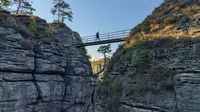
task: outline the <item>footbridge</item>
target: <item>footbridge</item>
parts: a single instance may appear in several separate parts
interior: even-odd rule
[[[126,29],[128,30],[123,30],[112,32],[99,34],[99,40],[97,40],[96,35],[94,35],[82,37],[82,43],[78,44],[76,44],[73,46],[79,47],[86,46],[90,46],[104,44],[113,43],[125,41],[125,37],[126,38],[128,37],[131,30],[132,29]]]

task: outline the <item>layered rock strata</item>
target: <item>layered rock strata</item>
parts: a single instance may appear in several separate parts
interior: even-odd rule
[[[64,42],[58,41],[54,41],[55,39],[59,40],[56,34],[56,31],[54,31],[55,35],[52,36],[55,38],[52,42],[51,39],[39,39],[28,37],[22,33],[17,29],[11,25],[3,25],[3,21],[0,21],[0,65],[0,111],[3,112],[93,112],[93,96],[96,79],[92,75],[91,67],[89,62],[84,53],[81,53],[82,49],[74,47],[69,43],[73,41]],[[80,42],[80,36],[75,33],[77,35],[72,35],[74,32],[70,29],[66,27],[61,27],[59,34],[65,36],[64,38],[73,38],[79,42]],[[15,17],[9,15],[10,18],[5,18],[9,20],[15,20]]]

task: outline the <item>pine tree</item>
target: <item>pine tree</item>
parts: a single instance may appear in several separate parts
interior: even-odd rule
[[[111,45],[109,44],[107,45],[103,45],[98,48],[97,52],[102,53],[104,57],[104,64],[105,64],[101,70],[97,73],[94,75],[99,76],[99,74],[100,74],[106,69],[107,63],[107,59],[106,54],[110,54],[112,52],[111,47]]]
[[[10,4],[10,0],[0,0],[0,10],[4,10],[7,9],[7,8]]]
[[[35,9],[33,8],[31,3],[33,3],[29,0],[13,0],[13,4],[16,5],[17,9],[13,12],[16,14],[20,14],[18,13],[25,14],[32,14],[34,10],[35,12]]]
[[[0,10],[9,10],[8,7],[11,6],[15,6],[18,8],[15,10],[11,12],[14,12],[16,14],[20,14],[18,13],[25,14],[32,14],[35,10],[32,6],[32,2],[29,0],[0,0]]]
[[[72,21],[73,16],[72,18],[72,16],[73,14],[71,10],[70,5],[63,0],[54,0],[53,3],[54,4],[52,10],[51,8],[51,12],[52,14],[57,16],[57,18],[56,22],[60,23],[64,23],[64,20],[67,19],[70,21]]]

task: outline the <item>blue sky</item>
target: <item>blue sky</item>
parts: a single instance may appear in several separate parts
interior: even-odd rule
[[[71,5],[72,10],[74,14],[73,17],[74,17],[73,22],[66,21],[66,25],[67,25],[73,30],[79,32],[82,37],[90,35],[94,35],[97,31],[100,31],[100,33],[104,33],[121,30],[128,29],[132,28],[144,20],[146,16],[150,15],[153,10],[160,5],[163,1],[164,0],[64,0],[67,2]],[[47,20],[47,22],[51,22],[57,17],[53,17],[50,12],[50,8],[52,7],[52,2],[49,0],[33,0],[33,4],[37,11],[34,14],[43,18]],[[97,50],[99,46],[93,46],[91,47],[87,47],[88,51],[89,54],[94,57],[98,57],[102,55],[97,53]],[[112,47],[113,53],[117,47],[120,43],[114,43],[116,44],[112,44]]]

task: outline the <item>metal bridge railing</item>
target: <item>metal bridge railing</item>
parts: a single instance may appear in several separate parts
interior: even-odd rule
[[[128,30],[114,31],[116,32],[103,33],[99,35],[100,40],[98,40],[96,39],[96,35],[86,36],[87,37],[82,37],[82,41],[83,43],[87,43],[99,41],[110,40],[115,39],[128,37],[131,30],[132,29],[126,29]]]

